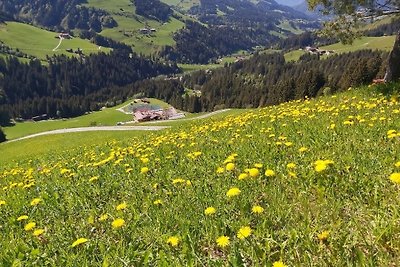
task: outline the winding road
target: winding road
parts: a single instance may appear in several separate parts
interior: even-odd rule
[[[150,126],[144,125],[142,126],[104,126],[86,127],[70,128],[60,129],[49,131],[34,134],[10,140],[4,143],[9,143],[45,135],[57,134],[70,133],[78,132],[99,131],[156,131],[171,128],[171,126]],[[184,119],[179,119],[179,121],[186,121],[202,119],[230,110],[231,109],[223,109],[225,110],[220,110],[202,115],[197,117]],[[166,120],[162,120],[158,121],[146,122],[148,123],[159,123],[166,122]]]

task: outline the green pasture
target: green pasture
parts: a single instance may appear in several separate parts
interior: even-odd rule
[[[382,37],[363,37],[355,39],[352,44],[348,44],[336,43],[331,45],[325,46],[320,47],[320,49],[328,50],[332,50],[336,53],[340,53],[353,52],[358,50],[367,49],[376,50],[391,51],[393,47],[395,36],[384,36]],[[305,52],[302,50],[294,50],[285,54],[286,61],[297,61]]]
[[[66,52],[66,49],[71,49],[75,50],[79,48],[86,54],[102,52],[109,52],[110,48],[100,48],[87,40],[85,40],[75,37],[72,39],[64,39],[59,47],[56,51],[52,50],[57,47],[60,40],[56,37],[59,33],[48,31],[31,25],[15,22],[6,22],[6,24],[0,24],[0,40],[4,42],[8,46],[15,49],[17,48],[21,51],[29,55],[32,55],[42,60],[46,60],[46,55],[61,55],[59,54],[74,55]]]

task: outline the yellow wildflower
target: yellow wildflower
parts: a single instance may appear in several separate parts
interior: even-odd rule
[[[296,164],[294,163],[288,163],[287,166],[288,169],[292,169],[296,167]]]
[[[395,163],[395,167],[400,167],[400,161],[399,161]]]
[[[235,164],[233,163],[228,163],[226,166],[226,170],[229,171],[233,171],[235,168]]]
[[[400,184],[400,173],[394,173],[390,175],[390,180],[395,183]]]
[[[281,261],[277,261],[275,262],[274,262],[272,267],[287,267],[287,265],[286,265]]]
[[[248,174],[246,173],[241,173],[238,178],[239,180],[243,180],[247,178],[248,176]]]
[[[42,200],[39,198],[35,198],[31,201],[30,205],[33,206],[38,205]]]
[[[2,200],[0,200],[0,206],[5,205],[6,205],[6,201]]]
[[[305,147],[301,147],[301,149],[300,147],[298,151],[301,152],[305,152],[309,149]]]
[[[17,221],[27,220],[29,217],[27,215],[23,215],[19,217],[18,216]]]
[[[264,165],[260,163],[256,163],[255,162],[254,167],[258,168],[262,168],[263,166]]]
[[[99,176],[94,176],[90,178],[89,181],[89,182],[93,182],[98,180],[99,178]]]
[[[125,222],[124,219],[120,218],[115,219],[112,223],[112,227],[115,228],[119,228],[123,226],[124,226]]]
[[[270,177],[271,177],[275,176],[275,172],[273,170],[269,169],[268,168],[265,172],[265,176]]]
[[[237,237],[240,239],[244,239],[251,235],[252,230],[249,226],[245,226],[240,228],[237,234]]]
[[[127,206],[126,202],[124,202],[116,206],[116,210],[118,211],[123,210],[127,208]]]
[[[227,197],[233,197],[239,195],[241,192],[239,188],[235,187],[230,189],[229,189],[226,194]]]
[[[34,236],[38,236],[42,235],[45,231],[44,229],[38,229],[34,231],[33,234]]]
[[[109,214],[103,214],[99,217],[99,221],[103,221],[107,220],[109,216],[107,215]]]
[[[89,241],[87,240],[89,239],[84,238],[80,238],[78,239],[72,243],[71,247],[75,247],[81,244],[83,244]]]
[[[218,167],[216,171],[217,174],[219,174],[223,173],[225,169],[221,167]]]
[[[142,167],[140,172],[141,174],[145,174],[149,172],[149,168],[147,167]]]
[[[220,237],[216,239],[216,242],[218,246],[223,248],[229,245],[230,244],[230,240],[229,237],[225,236],[220,236]]]
[[[253,206],[252,209],[252,213],[257,214],[263,213],[264,212],[264,208],[260,206],[256,205],[257,206]]]
[[[25,231],[29,231],[35,228],[36,227],[36,223],[34,222],[30,222],[24,226]]]
[[[172,247],[176,247],[179,243],[179,238],[175,236],[172,236],[167,239],[167,244],[171,245]]]
[[[216,213],[216,209],[213,207],[209,207],[207,208],[206,208],[204,212],[206,216],[207,215],[211,215]]]
[[[318,239],[323,242],[324,242],[328,239],[330,232],[328,231],[322,231],[321,233],[317,235]]]
[[[249,175],[252,177],[257,177],[259,174],[259,170],[256,168],[253,168],[249,169]]]
[[[152,203],[155,205],[162,205],[163,204],[162,200],[158,199],[159,200],[156,200]]]

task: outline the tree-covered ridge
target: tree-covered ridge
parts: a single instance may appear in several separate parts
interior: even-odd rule
[[[134,3],[136,8],[136,14],[139,15],[146,17],[146,18],[153,19],[165,22],[169,20],[169,17],[173,14],[173,10],[167,4],[163,3],[158,0],[133,0]]]
[[[0,11],[19,20],[43,26],[55,30],[87,29],[86,30],[91,29],[100,32],[105,27],[113,27],[117,25],[115,21],[106,11],[85,7],[80,4],[87,2],[84,0],[53,0],[49,1],[45,0],[5,0],[0,2]]]
[[[37,115],[46,114],[50,117],[66,117],[77,116],[89,111],[99,109],[107,100],[111,99],[116,95],[110,88],[126,85],[133,82],[163,74],[175,73],[179,70],[175,64],[156,62],[122,51],[115,51],[108,55],[104,54],[92,55],[84,59],[70,58],[60,56],[49,58],[49,66],[42,66],[39,61],[32,61],[28,64],[21,63],[16,58],[0,59],[0,114],[5,111],[14,117],[30,118]]]
[[[172,60],[185,63],[196,63],[205,64],[215,60],[219,57],[230,54],[241,49],[250,49],[255,46],[260,45],[269,45],[279,40],[279,38],[269,33],[275,26],[271,24],[266,25],[263,27],[257,27],[250,29],[247,27],[237,26],[233,27],[229,26],[219,26],[211,25],[207,27],[196,22],[186,21],[186,27],[174,35],[176,43],[175,47],[167,46],[160,52],[160,56]]]

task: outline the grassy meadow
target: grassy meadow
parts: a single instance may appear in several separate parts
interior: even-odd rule
[[[341,43],[336,43],[331,45],[325,46],[320,47],[320,49],[329,50],[333,50],[337,53],[343,53],[352,52],[364,49],[391,51],[393,47],[395,36],[384,36],[380,37],[362,37],[354,40],[353,44],[346,45]],[[302,50],[294,50],[285,54],[286,61],[297,61],[305,52]]]
[[[56,51],[52,50],[58,46],[59,38],[55,38],[59,33],[49,31],[35,27],[30,25],[17,22],[6,22],[6,24],[0,24],[0,40],[4,42],[8,46],[15,49],[17,48],[21,51],[29,55],[32,55],[42,60],[46,60],[46,55],[54,55],[66,54],[73,55],[66,52],[65,50],[71,48],[75,50],[81,48],[85,54],[104,52],[109,52],[110,48],[103,48],[99,49],[98,46],[89,41],[78,38],[68,39],[64,39]]]
[[[102,145],[98,136],[84,145],[69,145],[63,150],[33,155],[28,160],[3,160],[0,169],[0,228],[1,264],[5,266],[284,266],[396,266],[400,260],[400,214],[398,208],[400,201],[400,104],[398,95],[380,95],[375,87],[367,87],[317,99],[297,101],[260,109],[250,110],[239,115],[221,116],[178,126],[170,130],[138,136],[121,136],[113,141],[105,135]],[[26,156],[33,152],[26,148]],[[40,146],[40,139],[33,146]]]

